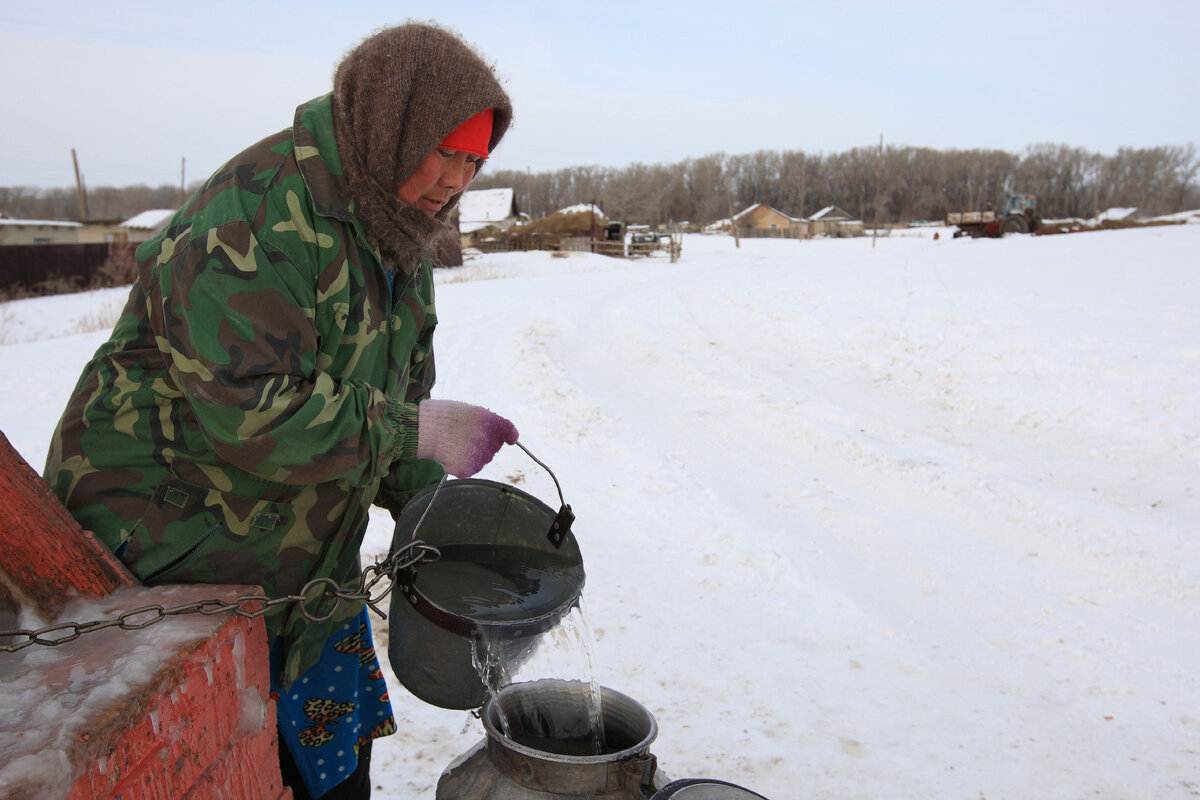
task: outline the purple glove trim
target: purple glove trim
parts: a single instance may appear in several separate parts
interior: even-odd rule
[[[417,457],[432,458],[442,463],[448,473],[460,478],[471,477],[487,465],[504,444],[516,444],[519,434],[512,422],[482,407],[455,401],[429,399],[419,405]]]

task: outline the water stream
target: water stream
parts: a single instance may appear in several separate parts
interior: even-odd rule
[[[504,734],[512,740],[540,750],[573,755],[603,755],[605,744],[600,684],[596,680],[594,640],[579,591],[585,581],[581,562],[565,553],[511,545],[477,544],[440,545],[440,560],[422,565],[416,582],[428,600],[447,613],[470,620],[480,633],[472,644],[472,662],[491,698],[497,698],[507,686],[548,679],[554,682],[553,696],[540,703],[535,693],[523,692],[495,702]]]
[[[607,751],[600,685],[596,678],[594,640],[581,596],[556,625],[532,639],[512,641],[502,637],[502,627],[480,626],[481,636],[476,642],[473,660],[497,711],[501,729],[506,737],[527,747],[563,755],[601,755]],[[553,679],[554,694],[540,703],[536,693],[501,694],[506,686]]]

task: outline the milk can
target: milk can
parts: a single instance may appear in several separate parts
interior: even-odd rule
[[[657,759],[649,750],[659,731],[653,715],[634,699],[606,687],[601,687],[603,740],[599,755],[579,746],[591,724],[576,701],[577,689],[568,681],[548,679],[508,685],[486,703],[481,716],[486,737],[444,770],[436,788],[436,800],[677,800],[766,800],[760,795],[730,783],[706,779],[669,780],[658,767]]]
[[[444,770],[437,787],[436,800],[544,800],[548,798],[589,797],[610,800],[644,800],[665,784],[649,749],[658,732],[655,720],[648,710],[630,698],[603,686],[601,692],[603,715],[603,753],[594,756],[553,751],[580,751],[576,745],[586,733],[587,721],[573,701],[575,694],[568,682],[549,679],[507,686],[485,704],[481,718],[486,738]],[[556,720],[557,730],[546,730],[543,721]]]

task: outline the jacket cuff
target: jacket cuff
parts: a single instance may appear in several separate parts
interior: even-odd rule
[[[392,453],[392,461],[401,458],[416,458],[418,442],[418,404],[406,402],[394,399],[389,399],[385,415],[393,432],[394,442]]]

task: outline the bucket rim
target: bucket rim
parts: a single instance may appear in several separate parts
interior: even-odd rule
[[[432,507],[433,500],[449,487],[452,491],[463,488],[480,487],[490,488],[505,494],[511,494],[531,503],[551,515],[552,523],[548,529],[547,538],[558,551],[569,541],[577,551],[578,543],[571,530],[575,517],[570,505],[566,504],[556,477],[550,473],[555,483],[562,504],[557,512],[539,498],[511,484],[480,478],[449,479],[445,476],[437,483],[426,487],[413,495],[401,510],[396,520],[396,531],[410,510],[419,515],[411,533],[414,540],[424,521],[424,517]],[[421,502],[426,495],[431,495],[427,502]]]
[[[485,631],[498,631],[503,638],[519,638],[543,633],[579,603],[587,578],[577,540],[569,529],[558,543],[551,542],[554,550],[542,550],[531,546],[538,538],[529,539],[530,549],[539,552],[562,554],[570,564],[569,569],[577,574],[578,582],[571,591],[564,592],[550,604],[544,605],[536,615],[509,620],[480,618],[457,612],[446,608],[422,590],[419,575],[426,562],[413,563],[398,572],[396,578],[396,588],[418,614],[443,629],[461,636],[483,639]],[[513,485],[481,478],[450,479],[424,488],[410,499],[398,517],[396,525],[397,534],[403,521],[416,517],[411,536],[419,542],[420,528],[434,500],[441,493],[483,488],[525,502],[549,519],[554,519],[556,512],[539,498]],[[425,543],[435,549],[463,544],[484,544],[472,542],[435,542]]]
[[[501,637],[506,639],[523,638],[541,633],[547,630],[577,604],[582,593],[583,581],[582,576],[577,592],[539,615],[515,620],[501,620],[493,621],[479,620],[444,609],[420,590],[415,580],[415,574],[408,575],[412,570],[405,570],[397,587],[418,614],[446,631],[467,637],[483,640],[485,630],[502,631]]]
[[[560,685],[578,682],[564,679],[545,678],[537,680],[507,685],[494,694],[490,693],[479,714],[484,727],[487,740],[495,745],[529,758],[566,764],[587,765],[602,765],[621,762],[648,753],[650,747],[657,737],[658,729],[655,717],[646,707],[631,697],[606,686],[600,686],[602,716],[611,703],[621,704],[628,710],[634,710],[643,715],[648,724],[648,731],[637,743],[617,751],[595,755],[576,755],[552,753],[527,746],[508,737],[492,717],[500,713],[495,707],[501,697],[508,693],[526,692],[538,685]]]
[[[425,496],[432,496],[450,489],[474,486],[481,486],[496,489],[503,492],[515,494],[531,501],[553,514],[554,510],[542,500],[512,484],[481,478],[450,478],[440,482],[432,484],[422,489],[412,496],[401,511],[401,518],[412,508],[416,508]],[[420,508],[422,512],[428,507],[429,503],[425,502]]]

